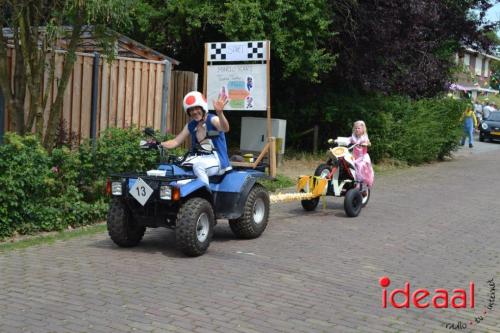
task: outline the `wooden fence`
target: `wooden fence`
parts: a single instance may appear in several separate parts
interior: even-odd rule
[[[171,72],[172,65],[166,61],[157,61],[118,57],[111,64],[101,57],[98,63],[98,78],[94,81],[97,86],[97,95],[95,127],[97,136],[108,127],[126,128],[132,125],[143,127],[147,126],[170,133],[177,133],[182,128],[181,123],[186,121],[186,117],[182,109],[182,99],[185,93],[196,88],[197,74],[190,72]],[[61,119],[67,133],[70,133],[79,140],[91,137],[91,130],[93,67],[97,57],[92,54],[77,53],[77,58],[64,95],[63,108]],[[57,89],[57,81],[61,78],[64,59],[64,54],[56,54],[55,81],[48,83],[48,73],[45,73],[44,85],[40,88],[42,93],[49,89],[49,98],[55,100]],[[13,77],[15,51],[9,48],[9,68]],[[7,131],[14,129],[9,128],[8,112],[5,112],[5,127]],[[25,102],[25,110],[26,118],[29,108],[29,92]],[[48,119],[48,110],[45,111],[45,125]],[[166,72],[168,76],[164,77]]]
[[[198,75],[192,72],[180,71],[173,71],[172,74],[171,94],[172,98],[171,109],[169,120],[167,123],[167,133],[176,134],[181,131],[187,122],[189,117],[183,110],[183,98],[186,93],[193,90],[197,90],[197,81]],[[183,144],[184,149],[190,147],[191,143],[190,138]]]

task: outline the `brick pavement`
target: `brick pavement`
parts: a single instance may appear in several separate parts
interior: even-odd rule
[[[500,144],[477,144],[477,150],[459,152],[455,160],[402,170],[378,177],[370,203],[358,218],[346,218],[342,208],[342,199],[328,198],[326,210],[305,213],[297,202],[273,206],[270,224],[261,238],[254,240],[235,240],[224,220],[217,226],[214,240],[206,254],[197,258],[186,258],[175,250],[173,233],[167,229],[149,230],[141,244],[133,249],[119,249],[103,233],[0,254],[0,332],[274,332],[456,332],[444,327],[442,323],[468,323],[484,309],[488,289],[485,281],[492,278],[500,285],[500,232],[498,194],[500,190]],[[412,288],[466,288],[470,279],[476,282],[476,310],[382,309],[378,278],[385,275],[392,279],[390,290],[403,287],[405,281],[410,281]],[[462,331],[485,332],[500,332],[500,306],[498,296],[494,310],[486,314],[482,322]]]

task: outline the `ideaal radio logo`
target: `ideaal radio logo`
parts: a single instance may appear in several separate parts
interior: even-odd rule
[[[406,281],[403,288],[396,288],[389,291],[388,288],[391,282],[390,278],[385,276],[379,279],[380,286],[382,287],[382,308],[386,308],[390,307],[397,308],[408,308],[413,307],[419,309],[431,308],[440,309],[452,308],[457,309],[468,309],[474,311],[474,318],[465,322],[461,321],[453,322],[443,322],[443,326],[447,329],[452,330],[459,330],[470,329],[484,320],[493,312],[495,301],[495,283],[493,278],[487,281],[488,292],[487,297],[487,301],[484,307],[481,307],[480,312],[476,312],[475,289],[475,283],[471,280],[466,288],[456,288],[451,291],[441,288],[437,288],[432,292],[425,288],[420,288],[413,290],[411,287],[410,282]],[[399,301],[395,300],[397,296]]]

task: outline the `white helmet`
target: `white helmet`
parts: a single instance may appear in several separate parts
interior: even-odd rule
[[[183,103],[183,107],[185,112],[187,113],[189,108],[195,107],[198,106],[202,108],[205,114],[208,110],[208,106],[206,98],[200,92],[196,91],[192,91],[188,93],[184,96]]]

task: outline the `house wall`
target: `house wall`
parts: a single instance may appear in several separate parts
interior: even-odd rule
[[[488,87],[490,84],[490,72],[489,67],[490,59],[486,57],[479,54],[469,53],[471,52],[466,52],[460,56],[457,55],[456,62],[461,65],[466,69],[465,73],[459,73],[456,75],[457,79],[457,83],[467,85],[472,85],[477,82],[482,87]]]

